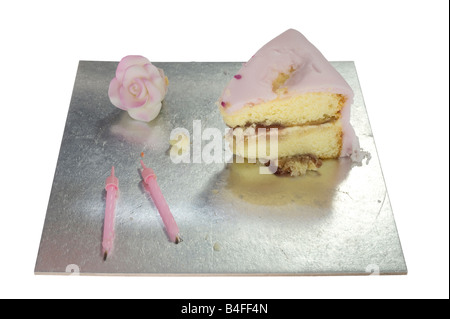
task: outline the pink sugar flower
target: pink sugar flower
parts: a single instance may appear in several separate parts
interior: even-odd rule
[[[119,108],[127,111],[132,118],[140,121],[149,122],[157,117],[161,109],[162,101],[167,93],[168,79],[164,74],[163,70],[156,67],[146,58],[142,56],[131,55],[123,58],[120,62],[116,70],[116,77],[112,79],[109,86],[108,95],[112,104]]]

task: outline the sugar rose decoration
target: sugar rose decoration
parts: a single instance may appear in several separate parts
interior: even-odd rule
[[[132,118],[140,121],[149,122],[156,118],[161,109],[162,102],[167,92],[168,80],[163,71],[155,66],[146,58],[142,56],[131,55],[123,58],[118,65],[116,72],[116,76],[110,83],[108,93],[111,103],[119,108],[127,111]]]

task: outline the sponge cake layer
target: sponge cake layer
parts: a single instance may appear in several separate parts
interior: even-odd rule
[[[239,112],[227,113],[223,108],[219,108],[226,124],[231,127],[245,126],[253,124],[268,126],[276,124],[276,125],[288,127],[292,126],[318,124],[327,122],[331,119],[336,119],[340,117],[340,113],[347,99],[341,94],[312,92],[284,98],[278,98],[274,100],[256,105],[250,104],[244,107]]]
[[[241,157],[254,159],[258,158],[263,159],[274,159],[295,156],[301,154],[308,154],[323,159],[338,158],[341,151],[342,145],[342,127],[340,121],[334,121],[318,125],[311,125],[297,126],[267,130],[263,128],[256,129],[251,127],[246,129],[238,128],[234,129],[226,137],[227,141],[233,146],[233,153]],[[271,140],[277,142],[277,149],[271,149]]]

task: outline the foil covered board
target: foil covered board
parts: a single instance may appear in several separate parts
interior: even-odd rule
[[[160,115],[149,124],[131,120],[127,113],[112,106],[107,95],[109,83],[114,76],[118,62],[80,61],[75,82],[51,192],[35,269],[35,274],[130,275],[399,275],[408,273],[355,67],[354,62],[332,62],[333,66],[343,75],[355,92],[351,121],[360,140],[361,147],[372,156],[357,166],[347,158],[325,161],[318,173],[296,178],[259,174],[258,165],[225,162],[215,163],[194,163],[192,147],[190,163],[173,163],[170,158],[170,133],[177,128],[184,128],[194,137],[194,122],[201,125],[201,132],[210,127],[225,133],[226,127],[215,104],[226,84],[242,65],[237,62],[158,62],[153,64],[163,69],[171,82]],[[146,163],[155,170],[159,183],[179,227],[183,241],[177,245],[169,241],[159,214],[144,189],[139,171],[142,151]],[[119,181],[120,193],[116,207],[115,246],[113,253],[103,262],[101,247],[105,200],[104,182],[113,164]],[[203,136],[202,147],[208,145],[210,136]],[[222,151],[226,154],[225,142]]]

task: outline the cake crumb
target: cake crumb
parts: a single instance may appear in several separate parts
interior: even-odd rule
[[[221,250],[221,246],[217,241],[213,246],[214,251],[220,251]]]
[[[190,137],[184,133],[183,132],[180,132],[176,133],[175,138],[169,140],[169,142],[171,146],[170,151],[169,150],[171,156],[183,156],[187,154],[189,154],[190,144]]]
[[[175,146],[179,148],[187,147],[190,143],[190,137],[185,134],[186,133],[180,132],[176,134],[174,139],[170,139],[169,143],[171,144],[169,145]]]

